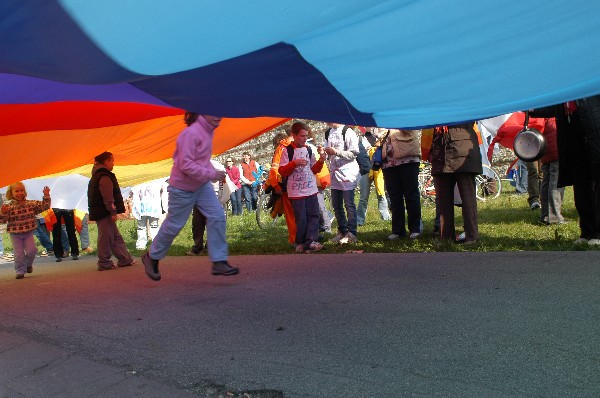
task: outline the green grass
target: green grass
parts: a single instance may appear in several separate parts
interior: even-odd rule
[[[381,221],[378,215],[375,195],[371,195],[366,225],[359,228],[359,243],[352,245],[338,246],[326,244],[323,253],[342,253],[352,250],[361,250],[365,252],[391,253],[400,252],[446,252],[479,251],[484,252],[507,251],[552,251],[575,250],[597,250],[586,245],[576,245],[572,242],[579,237],[578,216],[574,208],[572,188],[567,188],[563,205],[563,215],[569,222],[562,225],[547,226],[539,223],[539,211],[530,211],[527,202],[527,195],[514,195],[514,188],[507,186],[499,198],[483,202],[478,202],[480,245],[469,247],[451,243],[435,244],[433,232],[433,223],[435,215],[435,209],[432,202],[424,202],[422,207],[423,219],[425,227],[424,236],[417,240],[401,239],[388,242],[387,237],[391,232],[389,222]],[[227,235],[231,255],[239,255],[293,253],[293,248],[287,243],[287,231],[282,219],[279,226],[266,230],[260,229],[256,222],[255,214],[245,213],[241,216],[227,218]],[[173,244],[169,252],[171,256],[184,255],[193,244],[190,219]],[[135,220],[119,220],[118,225],[132,255],[141,255],[141,251],[135,250],[136,230]],[[95,224],[90,224],[90,244],[95,247],[97,232]],[[3,233],[5,251],[12,251],[12,245],[8,234]],[[457,229],[463,224],[459,208],[455,208]]]

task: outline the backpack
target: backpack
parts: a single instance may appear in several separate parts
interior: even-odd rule
[[[294,155],[294,149],[296,148],[293,148],[291,142],[290,144],[286,146],[287,151],[288,155],[288,160],[292,162]],[[287,183],[289,176],[285,177],[282,176],[282,178],[281,187],[283,192],[287,192]],[[308,153],[309,160],[310,159],[312,159],[312,151],[309,145],[306,146]]]
[[[368,153],[366,149],[362,143],[362,141],[359,136],[358,144],[359,152],[355,159],[359,166],[359,171],[362,176],[369,173],[371,169],[372,165],[371,160]],[[344,142],[344,149],[345,147],[345,135],[348,128],[347,126],[344,126],[342,130],[342,135]],[[325,131],[325,139],[327,142],[331,128]]]

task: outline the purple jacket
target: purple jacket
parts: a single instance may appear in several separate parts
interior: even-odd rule
[[[174,163],[172,169],[169,181],[169,185],[184,191],[194,192],[207,182],[216,178],[216,171],[210,161],[212,153],[212,144],[214,132],[214,128],[200,115],[196,121],[181,132],[176,143],[176,149],[173,156]]]

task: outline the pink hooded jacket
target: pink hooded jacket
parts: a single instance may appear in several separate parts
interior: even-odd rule
[[[216,175],[216,171],[210,161],[212,153],[212,144],[214,133],[214,127],[210,125],[202,115],[199,115],[197,120],[181,132],[176,143],[176,149],[173,156],[174,163],[172,169],[169,181],[169,185],[181,190],[193,192],[200,188],[205,183],[215,179]]]

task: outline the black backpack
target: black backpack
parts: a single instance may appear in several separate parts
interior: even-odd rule
[[[291,143],[285,148],[287,149],[288,157],[288,161],[292,161],[294,156],[294,149],[296,148],[293,148]],[[282,179],[281,186],[283,192],[287,192],[287,181],[289,176],[287,177],[283,177],[282,175]],[[311,147],[307,145],[306,147],[308,152],[309,159],[312,159],[312,152]]]
[[[371,169],[372,165],[371,160],[368,153],[366,149],[362,143],[362,141],[359,136],[358,144],[359,152],[356,157],[356,161],[359,166],[359,171],[362,176],[369,173]],[[344,149],[345,147],[345,135],[348,128],[347,126],[344,126],[342,130],[342,135],[344,142]],[[327,141],[328,139],[331,128],[325,131],[325,140]]]

